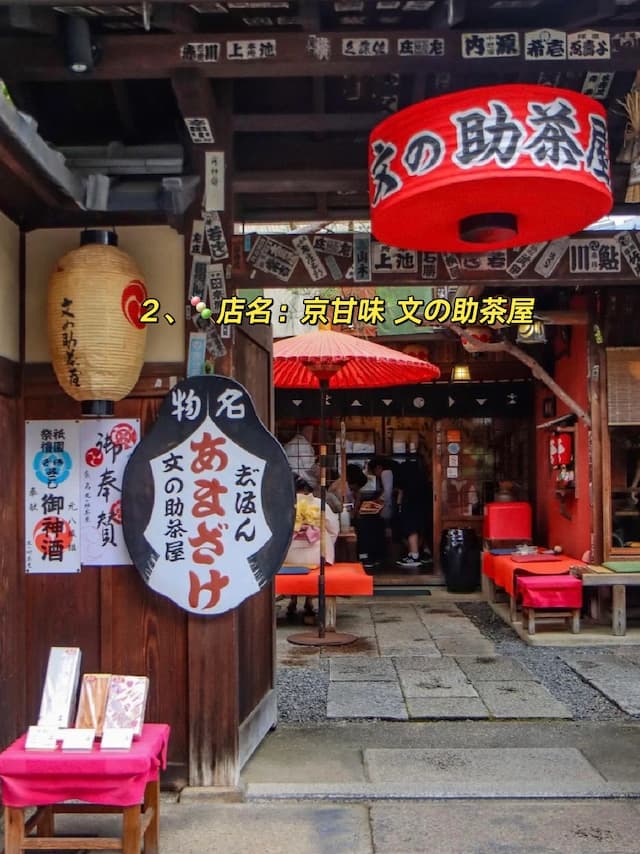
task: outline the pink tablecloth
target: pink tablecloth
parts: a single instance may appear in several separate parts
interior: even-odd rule
[[[517,581],[517,592],[522,594],[522,601],[523,607],[541,608],[581,608],[582,602],[583,585],[581,580],[569,575],[561,576],[518,576]]]
[[[568,573],[572,566],[587,566],[583,562],[574,558],[563,556],[560,560],[528,562],[517,563],[517,557],[513,560],[511,555],[493,555],[491,566],[492,575],[496,585],[506,590],[510,595],[514,595],[514,577],[517,570],[523,574],[540,575],[562,575]]]
[[[170,727],[166,724],[145,724],[140,738],[135,740],[130,750],[101,750],[96,742],[91,752],[52,751],[24,750],[25,734],[0,754],[0,779],[2,783],[2,798],[5,806],[20,807],[53,804],[68,800],[79,800],[94,804],[117,806],[132,806],[142,802],[146,783],[158,779],[160,767],[165,768]]]

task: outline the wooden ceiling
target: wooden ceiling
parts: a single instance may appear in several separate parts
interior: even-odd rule
[[[629,91],[636,75],[640,43],[640,0],[303,0],[252,0],[248,2],[115,2],[77,3],[35,1],[0,5],[0,72],[17,107],[35,118],[41,136],[65,152],[87,146],[183,145],[185,156],[180,175],[192,172],[184,117],[195,108],[212,120],[215,133],[216,104],[226,98],[232,103],[234,218],[244,221],[330,220],[368,217],[366,160],[368,132],[383,116],[423,99],[476,86],[512,82],[544,83],[595,94],[608,109],[612,161],[621,149],[625,118],[617,101]],[[86,74],[73,73],[65,66],[64,31],[73,17],[87,19],[95,49],[95,67]],[[614,164],[615,202],[622,206],[629,166]],[[51,221],[52,206],[46,203],[28,214],[28,226]],[[113,179],[117,182],[152,180],[143,173]]]

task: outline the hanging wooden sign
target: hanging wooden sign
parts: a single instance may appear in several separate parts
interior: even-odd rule
[[[122,505],[125,540],[135,566],[150,587],[193,614],[214,615],[230,610],[265,586],[282,565],[293,530],[295,499],[292,475],[283,449],[258,418],[248,391],[231,378],[213,375],[190,378],[176,385],[165,398],[157,421],[130,458],[124,475]]]

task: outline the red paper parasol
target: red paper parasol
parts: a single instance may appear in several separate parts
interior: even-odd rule
[[[440,375],[440,369],[429,362],[348,334],[320,329],[274,343],[273,377],[275,388],[323,389],[320,398],[321,533],[319,586],[318,635],[306,633],[289,637],[290,642],[313,645],[349,643],[357,639],[352,635],[331,633],[331,637],[325,637],[325,517],[326,495],[326,455],[324,409],[324,390],[340,388],[363,388],[393,386],[425,382],[437,379]]]
[[[435,365],[402,352],[344,333],[320,330],[277,341],[274,345],[274,385],[278,388],[319,388],[322,375],[328,378],[328,388],[363,388],[400,385],[425,382],[437,379],[441,373]]]

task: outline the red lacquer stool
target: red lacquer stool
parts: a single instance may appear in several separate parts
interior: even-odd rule
[[[530,635],[535,634],[535,624],[536,618],[543,620],[556,620],[560,618],[570,621],[572,633],[578,633],[580,629],[580,614],[583,598],[582,580],[569,575],[555,576],[551,575],[539,576],[517,576],[517,593],[522,596],[523,620],[527,620],[527,630]]]

